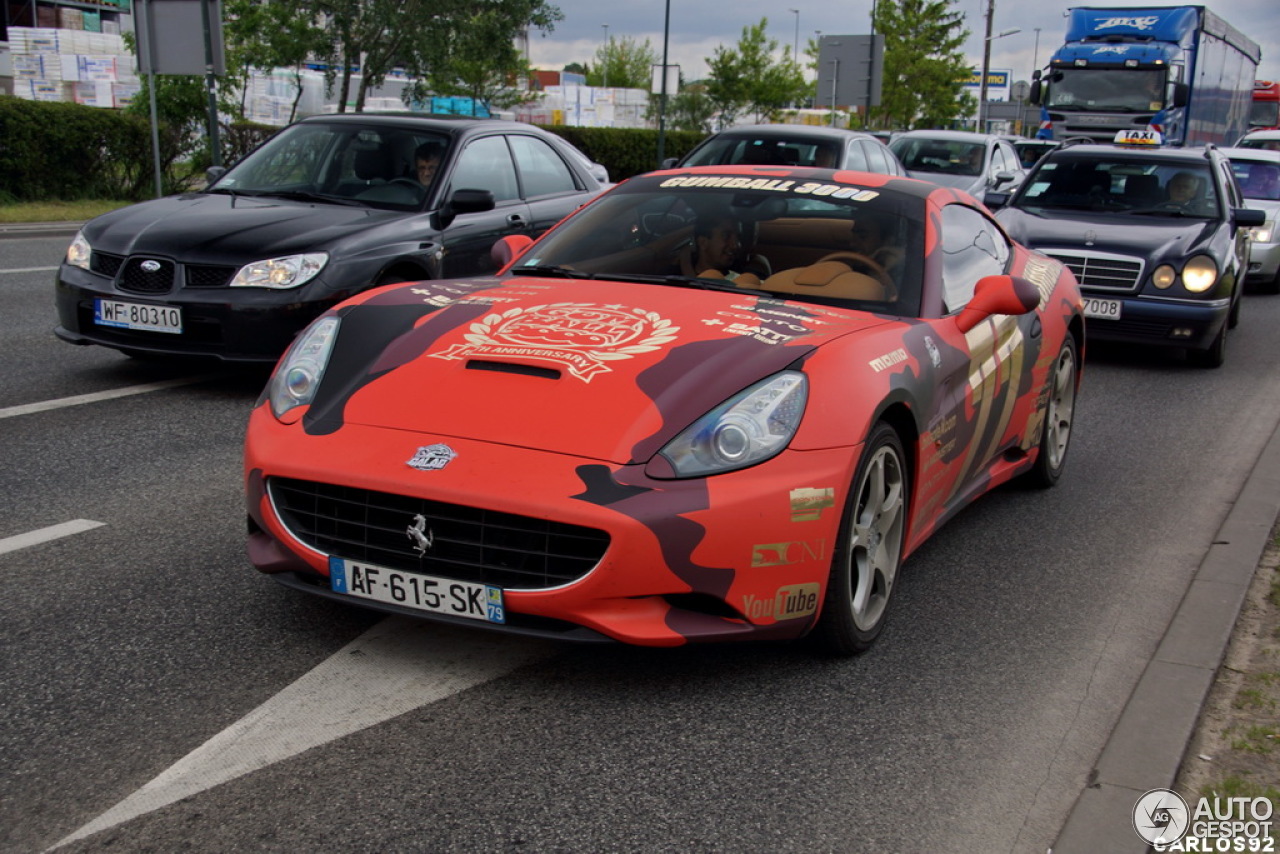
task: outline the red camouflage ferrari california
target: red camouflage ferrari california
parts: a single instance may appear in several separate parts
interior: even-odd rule
[[[1083,356],[1084,324],[1076,281],[1062,264],[1012,243],[982,205],[963,193],[913,179],[805,168],[707,167],[652,173],[623,182],[535,241],[510,237],[494,250],[511,259],[496,277],[398,284],[362,293],[316,319],[284,355],[249,421],[245,457],[250,560],[289,587],[391,612],[557,638],[665,646],[710,641],[815,637],[836,654],[861,653],[880,635],[903,561],[940,525],[980,494],[1013,479],[1050,487],[1065,468]]]

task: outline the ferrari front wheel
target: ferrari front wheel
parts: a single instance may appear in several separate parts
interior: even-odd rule
[[[1077,348],[1073,337],[1068,333],[1048,378],[1047,398],[1039,450],[1034,465],[1024,476],[1026,483],[1034,487],[1047,488],[1056,484],[1064,469],[1072,431],[1078,379]]]
[[[903,555],[908,510],[909,476],[900,437],[887,423],[878,423],[868,438],[845,507],[816,634],[820,643],[829,651],[845,657],[868,650],[883,629]]]

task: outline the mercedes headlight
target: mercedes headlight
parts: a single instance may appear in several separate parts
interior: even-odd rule
[[[276,289],[285,289],[297,287],[312,279],[323,269],[328,259],[327,253],[307,253],[263,260],[250,263],[241,268],[229,283],[233,287],[256,287]]]
[[[273,374],[268,385],[268,395],[273,414],[279,419],[283,419],[286,413],[300,406],[308,405],[313,401],[326,369],[339,328],[339,319],[335,316],[325,316],[312,323],[297,339]]]
[[[1210,257],[1203,255],[1197,255],[1188,261],[1182,272],[1182,285],[1191,293],[1202,293],[1209,290],[1216,283],[1218,276],[1217,264]]]
[[[740,469],[770,458],[785,449],[798,427],[807,401],[807,378],[799,371],[785,371],[757,383],[726,401],[699,419],[664,447],[660,453],[670,464],[678,477],[698,477]]]
[[[86,270],[90,270],[90,265],[92,250],[90,245],[82,232],[78,232],[66,251],[65,260],[67,264]]]
[[[1152,274],[1152,282],[1154,286],[1160,289],[1167,289],[1176,281],[1176,272],[1173,267],[1167,264],[1162,264]]]

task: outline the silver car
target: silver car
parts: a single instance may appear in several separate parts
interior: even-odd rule
[[[1250,229],[1251,244],[1246,282],[1267,293],[1280,293],[1280,152],[1259,148],[1227,148],[1221,150],[1229,159],[1237,181],[1249,207],[1266,211],[1266,223]]]
[[[889,146],[905,167],[909,176],[967,192],[979,201],[983,201],[986,191],[1012,193],[1027,175],[1021,160],[1009,140],[998,135],[959,131],[935,130],[913,130],[896,135]]]

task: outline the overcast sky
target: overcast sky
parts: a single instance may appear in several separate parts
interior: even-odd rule
[[[798,40],[801,53],[816,30],[828,35],[856,35],[870,33],[870,0],[843,2],[796,0],[777,2],[770,0],[670,0],[668,63],[679,65],[686,81],[706,76],[706,61],[720,45],[733,48],[741,38],[743,28],[768,18],[768,34],[783,47],[791,47]],[[607,3],[596,0],[548,0],[566,16],[550,35],[530,32],[530,60],[536,68],[558,69],[571,62],[591,63],[607,35],[632,38],[642,44],[647,38],[661,63],[667,0],[629,0]],[[993,34],[1016,28],[1022,32],[992,40],[990,69],[1012,69],[1014,80],[1027,80],[1034,66],[1042,66],[1065,34],[1065,5],[1058,8],[1026,0],[996,0]],[[1280,0],[1211,0],[1203,4],[1260,44],[1262,55],[1257,77],[1280,81]],[[975,69],[981,67],[987,0],[959,0],[952,5],[962,15],[971,34],[963,50]],[[1119,0],[1097,0],[1075,4],[1082,6],[1137,8],[1159,4],[1136,4]]]

